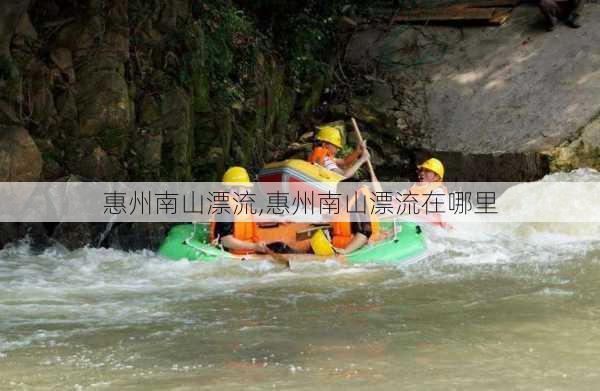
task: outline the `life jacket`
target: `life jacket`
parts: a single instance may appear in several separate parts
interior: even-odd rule
[[[353,238],[351,226],[350,216],[348,212],[344,211],[337,216],[332,223],[332,243],[334,247],[341,248],[346,248]],[[351,210],[357,201],[357,197],[363,196],[365,200],[365,207],[366,211],[369,215],[371,226],[371,235],[369,238],[369,242],[373,242],[379,240],[379,222],[377,217],[372,213],[374,204],[371,198],[371,194],[368,188],[364,186],[361,186],[358,193],[353,196],[348,203],[347,210]]]
[[[434,199],[439,196],[433,194],[437,189],[441,189],[447,197],[448,191],[442,182],[427,182],[425,183],[417,183],[410,188],[409,191],[411,195],[417,202],[419,206],[423,207],[425,203]],[[426,222],[445,228],[448,228],[448,223],[444,222],[442,218],[443,213],[435,213],[435,211],[431,211],[426,214],[420,215],[420,218]],[[448,200],[446,196],[446,203]]]
[[[320,165],[324,167],[325,165],[325,157],[329,157],[332,160],[336,159],[335,158],[334,154],[332,154],[330,150],[327,148],[323,146],[318,146],[313,149],[313,150],[308,158],[308,162],[315,164],[315,163]]]
[[[244,213],[243,208],[236,208],[239,204],[230,197],[229,204],[233,220],[233,236],[237,239],[249,242],[258,242],[259,238],[257,233],[258,231],[257,226],[251,214],[242,213],[236,214],[240,209]],[[216,238],[216,222],[213,217],[210,226],[210,241],[213,242]],[[228,251],[234,254],[240,255],[253,254],[254,250],[240,250],[228,249]]]

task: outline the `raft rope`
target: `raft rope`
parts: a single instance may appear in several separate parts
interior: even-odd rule
[[[192,244],[190,241],[195,237],[196,233],[196,229],[197,223],[192,222],[193,230],[191,234],[184,242],[187,245],[191,247],[195,250],[199,251],[206,255],[211,256],[215,255],[203,249]],[[221,255],[220,254],[221,260],[224,259],[225,253],[224,246],[220,243],[219,238],[220,240],[220,235],[216,235],[218,236],[211,242],[211,244],[220,249]]]

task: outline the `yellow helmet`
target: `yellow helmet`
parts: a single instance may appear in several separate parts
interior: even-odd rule
[[[333,247],[323,231],[324,230],[319,230],[315,232],[311,238],[310,243],[313,250],[314,254],[321,256],[331,256],[335,254]]]
[[[240,186],[253,187],[249,177],[248,173],[245,168],[237,166],[229,168],[224,174],[222,179],[222,183],[228,185],[236,185]]]
[[[342,141],[342,137],[340,132],[337,128],[330,126],[325,126],[320,128],[316,136],[316,140],[327,142],[341,149],[343,145]]]
[[[416,167],[426,169],[435,173],[441,178],[439,179],[443,179],[445,170],[444,166],[441,161],[435,158],[430,158],[419,165]]]

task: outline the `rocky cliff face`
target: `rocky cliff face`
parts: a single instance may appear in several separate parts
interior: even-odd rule
[[[276,19],[280,30],[297,30],[310,34],[302,40],[298,34],[281,35],[278,42],[268,19],[262,21],[258,2],[248,5],[245,11],[232,1],[152,0],[86,0],[12,0],[1,7],[0,16],[0,179],[5,181],[102,180],[167,180],[172,181],[217,180],[228,166],[235,164],[254,169],[289,152],[286,147],[304,133],[311,114],[319,104],[328,79],[328,57],[316,60],[317,53],[326,43],[325,28],[311,29],[303,12],[312,9],[311,4],[270,10],[269,18]],[[70,228],[63,224],[46,226],[38,230],[76,246],[94,241],[101,227]],[[31,226],[6,228],[3,243],[31,230]],[[120,239],[109,236],[107,241],[117,243]],[[259,27],[270,29],[271,34],[260,32]],[[314,11],[325,11],[315,4]],[[321,27],[332,23],[319,21]]]
[[[14,163],[6,179],[53,180],[69,175],[102,180],[209,180],[218,178],[227,165],[238,164],[255,167],[276,157],[280,146],[293,141],[305,130],[298,121],[318,105],[327,71],[309,73],[304,86],[294,85],[292,75],[294,71],[261,34],[254,20],[229,1],[198,2],[188,0],[124,1],[100,1],[39,0],[9,2],[0,13],[1,40],[0,45],[0,124],[3,128],[3,160],[32,162],[23,169]]]
[[[20,0],[11,2],[0,14],[0,27],[3,32],[0,44],[0,124],[5,130],[0,145],[6,179],[53,180],[73,175],[83,178],[109,180],[209,180],[218,178],[227,165],[240,164],[257,169],[262,163],[294,153],[285,147],[292,144],[318,120],[337,120],[354,114],[363,124],[374,151],[374,160],[384,178],[401,177],[412,171],[419,149],[442,154],[455,169],[453,179],[493,179],[493,175],[473,176],[459,168],[478,162],[493,167],[509,161],[529,168],[513,178],[504,169],[496,179],[512,180],[537,178],[549,169],[549,157],[565,159],[583,129],[598,113],[593,93],[597,88],[594,22],[599,7],[589,6],[582,30],[562,28],[549,35],[540,30],[538,11],[533,7],[516,7],[508,23],[501,27],[459,27],[385,26],[374,23],[344,25],[343,19],[326,22],[312,15],[318,25],[333,23],[338,33],[336,43],[350,42],[342,51],[329,47],[329,56],[323,56],[320,70],[297,51],[286,54],[260,28],[295,37],[297,47],[306,47],[323,38],[316,29],[302,41],[299,37],[310,28],[286,31],[276,9],[266,13],[256,4],[245,11],[227,1],[197,2],[187,0],[117,1]],[[584,142],[588,157],[593,158],[596,149],[587,131]],[[572,166],[560,161],[552,167]],[[559,144],[564,152],[551,152]],[[295,151],[302,155],[302,144]]]

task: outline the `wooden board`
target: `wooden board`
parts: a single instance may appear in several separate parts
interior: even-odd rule
[[[392,22],[449,22],[466,21],[481,22],[496,25],[503,24],[508,18],[513,7],[519,3],[519,0],[493,0],[491,1],[480,1],[468,3],[464,3],[445,7],[422,9],[415,9],[404,11],[392,19]]]
[[[311,224],[301,223],[280,223],[273,227],[258,227],[258,236],[267,243],[278,242],[282,242],[294,249],[300,251],[307,251],[311,248],[309,240],[296,241],[296,233],[299,231],[311,228]]]
[[[504,24],[509,17],[510,16],[510,12],[505,12],[503,13],[498,13],[493,16],[489,21],[490,24],[499,25],[500,25]]]
[[[461,9],[457,11],[448,9],[440,10],[439,11],[433,10],[421,11],[413,13],[408,13],[396,16],[393,21],[398,22],[434,21],[457,21],[461,20],[482,21],[492,21],[497,20],[499,16],[507,15],[510,9],[500,8],[469,8],[467,9]]]
[[[456,6],[466,7],[467,8],[475,8],[498,7],[508,7],[513,8],[521,3],[522,0],[483,0],[479,1],[473,1],[457,4]]]

